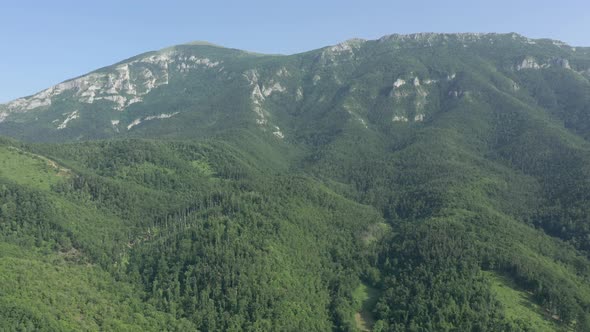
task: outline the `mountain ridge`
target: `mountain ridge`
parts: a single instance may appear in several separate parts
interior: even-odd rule
[[[394,39],[402,40],[407,39],[424,39],[434,37],[471,37],[471,41],[479,39],[483,37],[499,37],[512,36],[512,38],[520,38],[529,41],[547,41],[552,43],[557,46],[561,46],[573,48],[590,48],[590,46],[586,47],[580,46],[571,46],[563,41],[547,38],[529,38],[523,35],[513,32],[505,33],[483,32],[448,33],[440,32],[419,32],[415,33],[401,34],[396,33],[384,35],[375,39],[357,38],[350,38],[336,44],[322,47],[316,49],[290,54],[276,54],[253,52],[224,46],[202,40],[192,41],[165,47],[157,50],[147,51],[131,57],[97,69],[73,78],[68,79],[57,84],[56,85],[80,78],[98,71],[110,68],[117,65],[131,61],[136,58],[149,55],[154,53],[158,53],[173,50],[177,47],[188,46],[204,46],[235,50],[248,53],[257,54],[265,56],[291,56],[298,55],[336,46],[353,42],[384,41]],[[40,91],[31,95],[20,97],[10,101],[0,104],[5,105],[19,99],[31,97],[41,92]]]
[[[26,122],[34,125],[48,137],[60,137],[87,116],[96,119],[110,114],[111,119],[100,120],[102,128],[95,127],[90,130],[89,136],[104,137],[116,136],[137,126],[145,119],[168,119],[176,115],[188,116],[182,105],[176,110],[157,112],[148,111],[131,119],[125,110],[147,109],[144,101],[152,99],[152,92],[180,94],[179,88],[169,87],[169,83],[192,82],[184,88],[200,86],[201,91],[191,97],[201,96],[198,102],[210,108],[220,108],[211,104],[211,94],[220,93],[230,85],[242,91],[245,83],[255,89],[241,92],[251,94],[250,101],[242,100],[239,104],[250,103],[249,109],[255,116],[254,122],[279,136],[283,135],[280,122],[268,125],[268,116],[279,118],[277,114],[264,108],[272,94],[282,95],[305,107],[308,95],[312,95],[328,84],[344,87],[342,79],[361,66],[385,66],[402,69],[395,61],[406,62],[425,73],[418,76],[401,72],[389,82],[397,91],[390,91],[393,97],[399,99],[414,99],[413,104],[419,105],[415,114],[395,114],[391,117],[400,121],[425,118],[420,108],[428,103],[427,96],[430,84],[439,85],[443,77],[451,77],[464,65],[451,58],[439,61],[447,69],[430,67],[428,49],[448,55],[448,47],[461,52],[461,62],[479,59],[499,68],[502,74],[510,76],[513,70],[562,67],[586,76],[590,75],[590,64],[584,55],[577,55],[575,48],[551,41],[534,40],[515,34],[457,34],[422,33],[406,35],[390,35],[374,40],[353,39],[331,46],[292,55],[257,55],[239,50],[207,45],[179,45],[141,54],[56,85],[31,96],[17,99],[0,106],[0,126],[11,132]],[[420,52],[424,62],[420,64],[411,58],[408,52]],[[417,87],[416,91],[403,91],[407,80]],[[350,109],[349,112],[366,124],[371,121]],[[487,55],[500,47],[506,49],[505,54]],[[201,86],[204,82],[218,84],[217,88]],[[463,91],[454,90],[447,93],[459,96]],[[427,49],[414,50],[415,42]],[[258,82],[260,71],[265,72],[262,82]],[[322,80],[322,72],[326,72],[328,80]],[[373,52],[382,52],[375,59]],[[84,123],[81,128],[91,129]],[[389,52],[394,58],[385,57]],[[246,81],[241,81],[237,78],[242,76]],[[267,73],[271,67],[274,73]],[[384,72],[377,75],[388,75]]]

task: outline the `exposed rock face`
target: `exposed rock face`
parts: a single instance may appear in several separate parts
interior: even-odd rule
[[[278,126],[274,126],[275,131],[273,131],[273,135],[278,138],[281,139],[283,139],[285,136],[281,131],[279,127]]]
[[[272,84],[269,86],[265,86],[263,85],[262,89],[262,93],[265,97],[269,97],[273,92],[282,92],[286,91],[286,87],[285,89],[279,82],[275,82],[271,80],[272,81],[268,84]]]
[[[567,69],[571,69],[571,67],[568,60],[563,58],[555,58],[551,60],[550,64],[553,66],[562,68]]]
[[[361,47],[365,40],[361,39],[351,39],[336,45],[326,48],[320,55],[318,60],[321,65],[328,65],[337,64],[340,59],[351,59],[354,55],[355,51]]]
[[[398,79],[393,83],[393,87],[396,88],[398,88],[406,84],[406,81],[402,79]]]
[[[263,109],[263,103],[265,98],[260,88],[258,81],[258,71],[255,69],[246,72],[242,75],[249,81],[249,85],[253,87],[251,94],[251,99],[253,106],[253,110],[257,116],[256,123],[259,125],[264,125],[268,122],[265,116]]]
[[[173,51],[164,51],[117,66],[109,72],[95,72],[57,85],[42,91],[30,97],[21,98],[6,104],[6,113],[27,111],[52,104],[52,99],[66,92],[71,92],[77,101],[91,104],[100,100],[111,101],[113,109],[121,111],[130,105],[142,101],[144,96],[154,89],[169,82],[170,71],[175,70],[181,73],[200,68],[213,68],[219,66],[221,62],[194,56],[185,56]]]
[[[9,113],[6,111],[0,111],[0,123],[2,122],[8,117]]]
[[[327,52],[322,53],[324,54],[333,53],[333,54],[348,53],[352,53],[354,50],[359,48],[365,41],[366,40],[356,38],[355,39],[351,39],[328,48]]]
[[[296,93],[296,101],[300,101],[302,100],[304,96],[302,87],[298,87]]]
[[[197,69],[200,67],[209,68],[213,68],[219,66],[221,62],[217,61],[213,61],[207,58],[199,58],[195,56],[184,56],[177,59],[176,67],[180,73],[186,73],[193,69]]]
[[[352,52],[352,47],[349,43],[345,42],[336,45],[329,48],[329,52],[330,51],[337,54],[340,53],[348,52]]]
[[[519,71],[525,69],[538,69],[542,67],[537,63],[537,62],[535,58],[531,56],[526,56],[521,63],[516,66],[516,69]]]
[[[68,116],[66,118],[57,128],[59,130],[66,128],[68,123],[73,120],[79,118],[79,113],[77,110],[69,114],[65,113],[63,114]]]
[[[276,76],[281,77],[290,77],[291,75],[291,73],[284,67],[282,67],[277,71]]]
[[[456,73],[445,73],[437,79],[420,77],[416,76],[412,73],[402,76],[406,79],[397,78],[392,85],[392,89],[389,95],[393,100],[394,115],[392,119],[393,122],[422,122],[426,117],[426,108],[430,101],[428,97],[433,90],[436,91],[439,82],[450,81],[456,79]]]
[[[561,41],[555,40],[553,40],[551,41],[553,45],[560,47],[571,47],[566,43]]]
[[[409,41],[417,41],[429,43],[435,43],[433,42],[448,40],[452,38],[462,42],[477,41],[489,35],[493,35],[495,34],[473,33],[459,33],[455,34],[435,33],[416,33],[414,34],[393,34],[382,37],[378,40],[379,42],[396,41],[400,42]]]
[[[511,82],[511,87],[514,92],[515,90],[515,92],[520,90],[520,87],[516,82],[512,81]]]
[[[286,88],[279,82],[274,79],[267,80],[266,84],[261,82],[260,75],[256,69],[245,71],[242,75],[248,82],[252,88],[251,97],[250,97],[253,109],[257,116],[256,123],[261,126],[266,125],[268,121],[264,107],[264,103],[266,99],[276,92],[285,92]],[[284,77],[287,69],[277,72],[277,77]],[[299,89],[296,96],[299,97]],[[301,92],[301,99],[302,97],[302,90]]]
[[[515,68],[518,71],[525,69],[539,69],[553,67],[561,68],[566,69],[571,69],[571,67],[568,59],[556,57],[551,59],[545,63],[539,63],[535,58],[531,56],[526,56],[522,61],[522,62],[516,65]]]
[[[515,33],[508,34],[490,33],[416,33],[412,34],[393,34],[384,36],[377,40],[381,43],[388,42],[406,43],[408,42],[425,46],[433,46],[437,44],[446,44],[452,42],[463,43],[462,47],[468,47],[468,43],[482,42],[494,44],[499,37],[507,36],[516,41],[531,44],[535,44],[536,41]]]
[[[463,96],[465,93],[464,91],[460,90],[451,90],[450,92],[449,90],[448,96],[455,98],[459,98]]]
[[[127,126],[127,130],[129,130],[133,127],[138,125],[141,124],[141,119],[139,118],[137,119],[136,119]]]
[[[316,76],[315,74],[313,78],[312,81],[313,79],[313,83],[314,85],[319,84],[317,83],[321,80],[321,76],[316,74]]]
[[[144,121],[148,121],[156,119],[167,119],[172,117],[178,114],[180,112],[176,112],[169,114],[165,113],[158,115],[144,117]]]

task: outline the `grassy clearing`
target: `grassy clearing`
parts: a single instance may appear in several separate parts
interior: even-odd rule
[[[495,294],[497,299],[501,302],[505,309],[505,313],[508,319],[516,321],[519,320],[529,322],[534,331],[542,332],[547,331],[562,331],[563,329],[544,312],[542,308],[533,301],[531,294],[518,289],[518,287],[508,278],[492,272],[486,272],[486,275],[491,282],[492,290]]]
[[[365,283],[361,283],[355,290],[353,293],[353,297],[359,309],[355,314],[355,321],[358,329],[362,331],[371,331],[372,328],[375,322],[375,319],[372,311],[375,305],[379,298],[379,291]]]
[[[4,147],[0,147],[0,175],[9,178],[17,183],[45,190],[49,190],[52,184],[57,183],[62,175],[63,170],[53,162],[45,158],[24,152],[15,148]]]

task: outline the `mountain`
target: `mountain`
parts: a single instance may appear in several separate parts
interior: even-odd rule
[[[517,34],[419,34],[386,36],[376,40],[352,39],[337,45],[294,55],[263,55],[197,42],[143,54],[0,106],[0,134],[11,138],[0,140],[0,315],[6,319],[0,329],[109,330],[357,331],[590,331],[590,48],[572,47],[555,40],[526,38]]]
[[[28,140],[57,141],[122,137],[162,137],[185,138],[204,137],[227,129],[258,127],[282,139],[287,133],[287,140],[297,140],[303,128],[311,128],[313,132],[325,133],[317,122],[327,121],[326,126],[343,127],[346,121],[356,121],[365,126],[382,128],[384,123],[427,121],[440,111],[441,95],[457,97],[479,92],[478,84],[489,85],[516,98],[526,95],[518,90],[537,84],[540,78],[526,74],[531,68],[542,73],[562,68],[562,73],[583,86],[590,75],[590,51],[549,40],[533,40],[514,34],[417,34],[387,36],[375,41],[349,40],[338,45],[291,56],[260,55],[201,43],[182,45],[143,54],[52,87],[32,96],[18,99],[2,106],[0,110],[1,131],[6,134]],[[550,106],[556,100],[539,100]]]

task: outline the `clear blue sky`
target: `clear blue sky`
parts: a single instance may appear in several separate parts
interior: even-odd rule
[[[590,46],[590,0],[584,0],[494,0],[402,0],[345,0],[247,1],[199,0],[187,1],[165,0],[160,1],[110,0],[93,1],[37,0],[0,0],[0,102],[31,94],[62,81],[140,53],[194,40],[203,40],[226,46],[265,53],[295,53],[333,44],[354,37],[373,39],[390,33],[436,32],[517,32],[533,38],[546,37],[562,40],[576,46]]]

